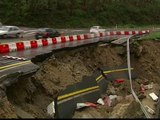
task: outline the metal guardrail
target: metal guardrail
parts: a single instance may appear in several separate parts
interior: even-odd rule
[[[152,118],[150,116],[143,105],[142,104],[135,92],[134,92],[132,84],[131,72],[131,68],[130,57],[130,49],[129,45],[130,39],[134,38],[136,36],[132,36],[128,38],[127,41],[127,58],[128,70],[129,78],[130,82],[131,92],[135,99],[140,105],[142,110],[146,117],[147,118]]]

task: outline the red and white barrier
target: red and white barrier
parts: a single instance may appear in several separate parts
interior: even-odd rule
[[[43,39],[27,41],[18,42],[12,43],[0,44],[0,53],[6,53],[14,51],[18,51],[28,49],[32,49],[40,47],[42,47],[50,45],[55,45],[59,46],[58,49],[61,46],[61,48],[65,48],[64,47],[69,45],[72,46],[74,41],[77,45],[86,44],[97,41],[105,40],[105,37],[109,39],[118,38],[122,37],[123,36],[135,35],[136,34],[141,35],[151,32],[148,30],[144,30],[142,31],[113,31],[105,32],[95,33],[91,33],[76,35],[64,36],[52,38]],[[97,39],[95,40],[91,41],[93,40],[91,39]],[[62,45],[60,45],[61,43]],[[78,42],[75,42],[76,41]]]
[[[19,57],[17,57],[5,55],[6,56],[1,56],[4,58],[15,60],[21,60],[19,61],[24,60],[22,61],[27,60],[27,58]]]
[[[30,49],[31,47],[30,41],[23,41],[24,47],[24,49]]]
[[[17,49],[16,43],[8,43],[9,49],[10,52],[18,50]]]

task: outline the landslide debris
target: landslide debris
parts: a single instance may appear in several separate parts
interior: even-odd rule
[[[54,57],[51,57],[44,61],[40,64],[40,68],[35,74],[28,78],[19,79],[18,82],[6,88],[5,100],[0,103],[5,108],[0,110],[0,118],[12,118],[19,117],[17,114],[15,109],[17,106],[29,114],[36,118],[51,118],[48,116],[46,108],[53,100],[57,96],[58,92],[66,88],[66,86],[73,84],[81,80],[83,76],[88,76],[98,67],[96,66],[103,67],[101,66],[113,67],[122,65],[126,63],[126,56],[125,52],[126,48],[119,46],[105,46],[101,47],[97,45],[88,46],[76,48],[69,50],[64,50],[54,53]],[[159,84],[160,75],[158,71],[159,71],[160,67],[160,48],[159,50],[160,43],[157,41],[143,41],[137,46],[132,45],[131,50],[131,66],[135,69],[139,79],[138,79],[133,82],[133,86],[137,94],[139,94],[140,86],[141,83],[144,83],[144,80],[149,82],[153,82]],[[73,118],[143,118],[144,116],[141,110],[139,105],[132,98],[130,101],[123,99],[115,103],[113,107],[101,106],[99,105],[97,109],[93,108],[87,108],[82,111],[76,111]],[[113,86],[121,97],[123,98],[127,95],[131,95],[130,90],[129,84],[130,83],[126,82],[117,87]]]

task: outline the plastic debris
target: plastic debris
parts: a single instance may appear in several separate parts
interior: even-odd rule
[[[112,100],[117,98],[117,95],[109,95],[109,99]]]
[[[108,107],[113,106],[114,106],[117,100],[117,97],[119,96],[115,95],[109,95],[111,96],[105,96],[104,99],[103,97],[104,105],[110,106]]]
[[[102,98],[99,98],[97,101],[97,103],[102,104],[100,105],[105,105],[105,104]]]
[[[76,109],[78,109],[86,107],[92,107],[96,108],[98,106],[96,104],[88,102],[84,102],[86,103],[77,103],[77,105]]]
[[[146,110],[151,114],[154,115],[155,113],[155,111],[149,107],[150,106],[145,105]]]
[[[96,108],[98,106],[96,104],[89,102],[85,102],[85,103],[88,107],[92,107]]]
[[[111,95],[109,96],[110,102],[110,106],[112,106],[112,107],[116,105],[117,101],[117,97],[119,96],[116,95]]]
[[[111,101],[109,97],[107,96],[106,95],[103,99],[105,105],[110,106],[111,106]]]
[[[116,79],[115,81],[116,83],[120,83],[124,82],[124,79]]]
[[[77,105],[76,109],[78,109],[88,106],[84,103],[77,103]]]
[[[109,88],[109,93],[112,94],[116,94],[116,91],[114,87],[113,86],[109,86],[108,90]]]
[[[146,85],[143,87],[147,90],[154,88],[153,87],[153,83]]]
[[[158,96],[154,93],[150,93],[149,96],[155,101],[157,101],[158,100]]]
[[[142,83],[140,86],[140,92],[144,94],[145,91],[145,87]]]

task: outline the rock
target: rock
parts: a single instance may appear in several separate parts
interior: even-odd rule
[[[144,86],[146,90],[152,89],[153,87],[153,83],[149,84]]]
[[[122,85],[119,83],[114,82],[114,84],[113,82],[114,87],[120,87]]]
[[[28,119],[34,119],[34,117],[30,114],[19,107],[15,106],[14,106],[16,113],[19,118],[23,119],[27,118]]]
[[[127,111],[127,109],[130,103],[124,103],[126,104],[120,103],[116,105],[111,113],[112,114],[108,117],[111,118],[124,118],[122,117],[126,115],[124,115],[125,111]]]
[[[134,99],[133,95],[131,93],[129,96],[128,94],[125,98],[125,100],[129,101],[133,101]]]
[[[146,110],[151,114],[154,115],[155,113],[155,111],[149,107],[150,106],[145,105]]]
[[[81,72],[80,71],[76,71],[76,74],[80,74]]]
[[[60,79],[58,77],[57,79],[53,79],[53,83],[57,84],[55,85],[60,84]]]
[[[108,93],[115,95],[116,93],[115,88],[112,86],[110,86],[108,91],[110,92]]]
[[[123,55],[127,52],[126,51],[123,46],[118,46],[117,48],[116,46],[117,54],[122,55]]]
[[[111,102],[111,107],[117,106],[115,105],[118,103],[117,99],[112,99]]]
[[[148,85],[149,84],[149,80],[145,79],[143,82],[144,85]]]
[[[6,95],[4,90],[0,89],[0,100],[4,98]]]
[[[43,69],[41,70],[42,74],[45,74],[47,72]]]
[[[136,80],[138,84],[142,84],[143,82],[143,80],[141,79],[136,79]]]
[[[142,100],[143,99],[147,97],[145,95],[140,93],[138,96],[138,98]]]
[[[121,96],[117,96],[116,100],[117,98],[117,102],[121,102],[123,99],[123,97]]]
[[[75,111],[74,116],[71,118],[77,118],[75,119],[80,118],[103,118],[103,116],[98,110],[98,109],[93,108],[89,107],[91,108],[86,108],[81,111]],[[104,114],[104,111],[103,112]]]
[[[141,46],[137,46],[136,50],[135,51],[135,57],[139,58],[142,54],[143,47]]]
[[[93,117],[89,114],[83,114],[81,118],[91,118]]]
[[[123,118],[145,118],[145,117],[140,107],[140,104],[138,102],[134,101],[132,101],[127,108],[123,115]]]
[[[7,97],[6,97],[2,99],[0,99],[0,117],[1,119],[6,118],[4,119],[8,118],[6,119],[11,118],[13,119],[14,118],[18,118],[16,114],[15,110],[13,106],[7,99]]]

